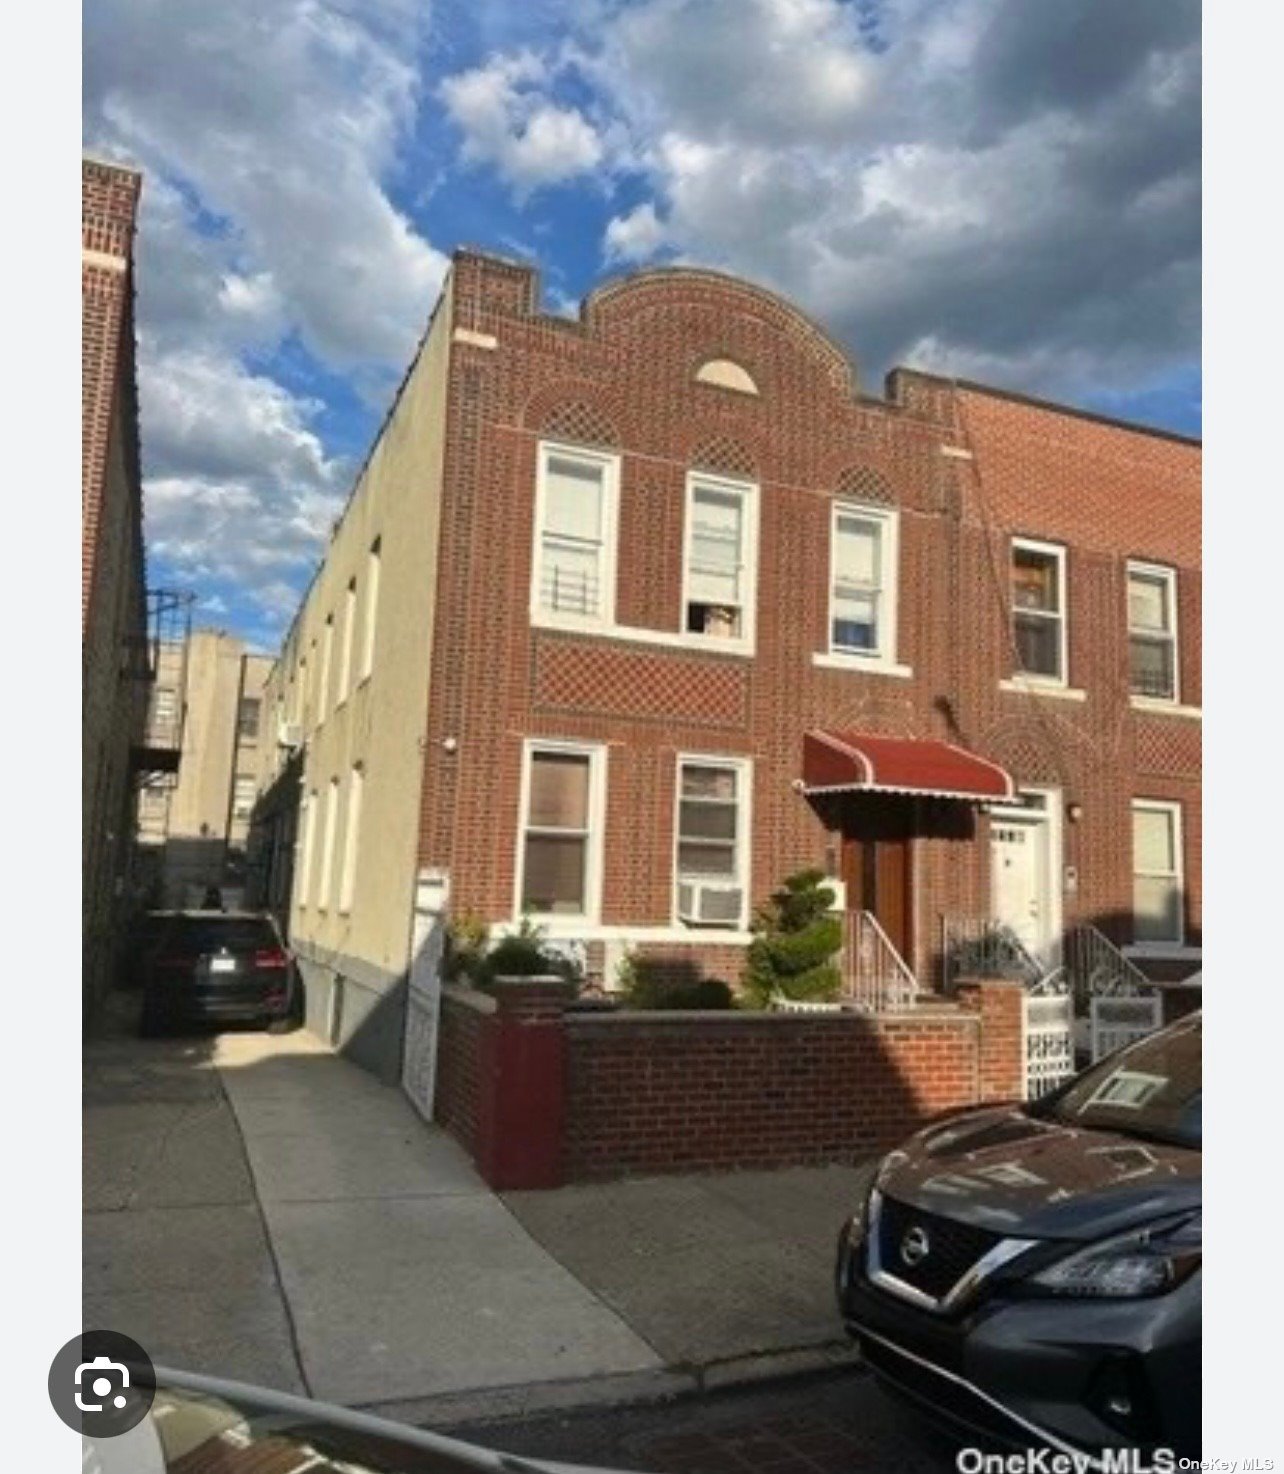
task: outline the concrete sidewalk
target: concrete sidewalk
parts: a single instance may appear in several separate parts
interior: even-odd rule
[[[421,1120],[403,1097],[301,1033],[282,1038],[246,1033],[202,1041],[141,1041],[123,1035],[86,1046],[85,1319],[133,1334],[158,1360],[428,1422],[660,1395],[849,1359],[831,1300],[832,1255],[837,1229],[857,1190],[858,1170],[831,1169],[646,1180],[495,1197],[452,1138]]]

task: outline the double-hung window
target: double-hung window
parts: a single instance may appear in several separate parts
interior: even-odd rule
[[[683,628],[684,633],[745,648],[753,645],[756,568],[756,501],[752,485],[694,472],[688,479]]]
[[[615,536],[618,464],[616,457],[546,443],[541,445],[531,615],[536,621],[598,627],[610,625],[614,617]]]
[[[1012,546],[1011,584],[1013,631],[1019,673],[1035,680],[1062,685],[1067,683],[1066,582],[1065,550],[1062,546],[1015,539]]]
[[[891,662],[895,660],[896,580],[898,519],[895,512],[836,503],[833,510],[831,543],[830,654]]]
[[[1137,800],[1133,804],[1134,941],[1140,944],[1167,944],[1180,946],[1184,940],[1183,909],[1183,860],[1180,804],[1155,800]]]
[[[602,843],[604,748],[536,743],[527,746],[519,879],[519,911],[541,915],[595,920],[599,904]]]
[[[685,756],[679,760],[676,835],[676,909],[680,923],[739,928],[745,924],[748,889],[747,866],[749,823],[749,766],[744,761]]]
[[[1128,566],[1128,623],[1130,690],[1134,695],[1174,703],[1178,698],[1176,609],[1176,573],[1172,568],[1131,562]]]

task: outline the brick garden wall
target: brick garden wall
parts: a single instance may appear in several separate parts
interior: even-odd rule
[[[1021,1095],[1020,991],[1010,984],[977,984],[964,1005],[942,1004],[899,1015],[724,1013],[586,1013],[566,1008],[565,985],[522,982],[508,996],[502,983],[495,999],[448,988],[443,995],[436,1116],[473,1155],[482,1174],[494,1187],[544,1187],[620,1176],[854,1162],[888,1146],[940,1112]]]
[[[451,1131],[471,1154],[476,1154],[483,1069],[483,1044],[488,1022],[495,1014],[494,1000],[468,990],[448,987],[443,990],[439,1028],[438,1067],[434,1113],[437,1120]]]

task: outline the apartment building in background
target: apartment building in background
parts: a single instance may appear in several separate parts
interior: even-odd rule
[[[1131,968],[1177,977],[1198,969],[1200,940],[1200,446],[1192,439],[965,382],[897,368],[880,397],[866,390],[848,353],[794,305],[750,283],[696,268],[647,270],[591,292],[576,321],[545,313],[531,267],[463,250],[264,689],[259,806],[251,847],[256,893],[283,910],[308,983],[311,1026],[389,1078],[400,1068],[408,978],[435,949],[441,915],[474,912],[499,932],[528,915],[583,955],[608,988],[626,946],[665,968],[738,980],[754,912],[789,873],[815,865],[834,877],[841,907],[876,930],[922,986],[941,984],[953,939],[999,921],[1033,957],[1051,958],[1069,930],[1086,928]]]
[[[147,759],[140,749],[150,676],[135,368],[133,242],[142,175],[133,170],[86,157],[82,162],[82,1004],[87,1020],[109,981],[118,953],[128,909],[136,775]]]
[[[196,629],[185,640],[160,643],[155,662],[156,671],[148,717],[148,742],[178,741],[182,755],[177,775],[155,774],[140,791],[138,823],[138,885],[146,903],[158,907],[200,906],[211,887],[219,889],[227,906],[239,905],[244,895],[246,843],[264,742],[263,688],[273,663],[270,657],[247,651],[241,640],[218,629]]]

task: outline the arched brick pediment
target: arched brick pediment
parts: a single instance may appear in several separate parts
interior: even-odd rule
[[[644,271],[612,281],[592,292],[585,300],[581,315],[592,333],[608,336],[636,318],[670,308],[677,318],[703,309],[718,318],[764,327],[805,356],[834,387],[850,398],[857,392],[857,377],[854,364],[841,346],[799,308],[773,292],[738,278],[705,268],[666,267]],[[723,342],[709,345],[692,366],[692,372],[708,357],[728,357],[739,363],[765,394],[764,368]]]

